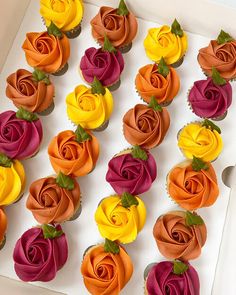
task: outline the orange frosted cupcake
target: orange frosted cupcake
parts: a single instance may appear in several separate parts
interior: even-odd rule
[[[80,212],[80,189],[79,185],[75,179],[65,175],[61,171],[57,177],[51,176],[34,181],[31,185],[29,189],[29,195],[27,201],[26,206],[32,213],[34,217],[39,223],[44,224],[49,224],[60,223],[69,220],[74,219],[73,216],[78,217],[76,213],[79,209]]]
[[[26,34],[26,38],[22,46],[25,53],[26,60],[30,66],[38,68],[46,73],[57,75],[62,75],[67,71],[68,67],[67,61],[68,61],[70,54],[70,44],[68,38],[62,33],[59,30],[55,25],[49,27],[47,32],[35,33],[37,32],[31,32]]]
[[[155,97],[152,97],[149,105],[139,104],[135,105],[135,107],[131,109],[124,115],[123,120],[123,129],[124,135],[127,141],[132,145],[137,145],[143,148],[150,149],[160,145],[164,138],[169,128],[170,124],[170,117],[168,112],[166,108],[162,108],[161,106],[157,104]]]
[[[90,247],[85,253],[81,267],[81,272],[83,277],[84,283],[87,289],[91,294],[96,295],[118,295],[128,282],[132,276],[133,270],[133,265],[131,260],[129,256],[123,248],[115,243],[108,240],[107,239],[105,244]]]
[[[6,237],[7,223],[7,217],[3,209],[1,207],[0,210],[0,251],[4,246],[6,241]]]
[[[136,89],[141,97],[145,102],[150,103],[151,97],[155,96],[158,103],[163,106],[170,104],[175,97],[178,93],[180,86],[180,80],[178,75],[176,71],[171,66],[167,66],[163,58],[162,58],[158,64],[149,64],[141,68],[140,68],[135,80]]]
[[[135,37],[137,33],[138,28],[138,24],[136,18],[133,13],[129,11],[124,1],[125,0],[121,0],[118,8],[115,8],[103,6],[100,9],[98,13],[91,21],[92,30],[92,34],[95,40],[102,46],[104,43],[104,36],[106,35],[114,47],[119,50],[123,53],[128,52],[132,46],[132,42]]]
[[[38,69],[37,69],[32,73],[27,70],[23,69],[18,69],[16,72],[9,75],[7,79],[6,96],[11,99],[14,104],[17,108],[23,108],[30,112],[34,112],[41,113],[47,110],[52,109],[54,105],[53,101],[55,89],[53,84],[50,80],[48,76]]]
[[[207,230],[204,222],[200,216],[195,213],[180,211],[173,211],[159,217],[156,222],[153,229],[153,234],[156,241],[157,246],[159,250],[163,256],[169,259],[178,259],[187,261],[199,257],[201,253],[201,249],[204,245],[206,241],[207,235]]]
[[[219,194],[219,189],[216,175],[215,171],[213,167],[210,163],[205,163],[199,159],[194,157],[193,161],[189,160],[180,163],[172,168],[167,177],[167,189],[172,199],[181,207],[187,210],[195,210],[204,207],[208,207],[214,204]]]
[[[62,172],[66,175],[70,175],[75,177],[82,176],[86,175],[91,172],[94,168],[98,159],[99,153],[99,145],[98,141],[94,135],[90,131],[86,130],[86,131],[79,125],[75,132],[68,130],[60,132],[58,135],[54,137],[49,145],[48,150],[49,158],[52,166],[56,173]]]

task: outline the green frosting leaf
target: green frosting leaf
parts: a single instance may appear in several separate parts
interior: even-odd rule
[[[120,0],[119,6],[117,10],[117,14],[125,16],[129,14],[129,11],[126,5],[124,0]]]
[[[208,164],[201,160],[201,159],[194,156],[193,155],[192,166],[193,170],[196,171],[204,170],[208,170],[209,168]]]
[[[171,32],[180,37],[182,37],[184,33],[180,25],[176,19],[175,19],[171,26]]]
[[[47,85],[50,85],[51,83],[49,79],[49,76],[47,75],[42,71],[36,68],[35,67],[33,74],[32,72],[33,80],[37,82],[42,81]]]
[[[148,156],[146,151],[142,149],[141,148],[140,146],[136,145],[132,148],[132,150],[131,154],[133,158],[136,158],[141,159],[145,161],[148,159]]]
[[[6,154],[0,153],[0,166],[8,168],[10,168],[12,164],[12,160],[5,155]]]
[[[234,40],[229,34],[222,30],[221,29],[220,33],[217,38],[217,42],[219,45],[222,44],[229,42]]]
[[[100,94],[105,95],[106,91],[106,90],[101,83],[96,77],[94,77],[94,81],[93,81],[91,90],[93,94]]]
[[[110,41],[106,34],[104,35],[104,39],[103,50],[106,51],[107,51],[111,53],[115,53],[117,51]]]
[[[148,107],[153,109],[153,110],[161,112],[163,110],[162,108],[158,103],[155,97],[156,96],[151,96],[150,103],[149,102]]]
[[[42,226],[43,234],[45,239],[53,239],[59,237],[63,234],[63,231],[62,230],[58,230],[53,226],[45,224],[43,225]]]
[[[49,27],[47,29],[48,34],[50,35],[54,35],[55,37],[62,38],[63,36],[63,35],[59,28],[51,21],[51,23]]]
[[[188,265],[181,261],[174,260],[173,267],[173,273],[177,275],[181,275],[187,271],[189,267]]]
[[[158,73],[162,75],[163,77],[167,77],[168,73],[169,75],[170,70],[166,63],[165,62],[164,58],[162,57],[159,62],[158,65]]]
[[[61,172],[60,171],[56,179],[56,183],[61,187],[68,190],[73,190],[74,188],[74,181],[71,177],[66,175]]]
[[[38,120],[38,118],[36,114],[34,113],[32,113],[22,108],[18,108],[20,109],[16,112],[16,116],[18,119],[22,119],[30,122]]]
[[[202,126],[204,126],[212,130],[216,130],[220,135],[221,133],[221,129],[215,124],[211,121],[207,119],[205,119],[202,124]]]
[[[225,85],[227,83],[225,79],[220,76],[220,74],[215,67],[212,67],[212,79],[214,84],[219,85]]]
[[[185,222],[186,220],[186,225],[190,227],[191,226],[196,225],[200,225],[204,224],[204,222],[202,218],[198,215],[189,211],[187,211],[186,214]]]
[[[115,242],[108,239],[105,239],[104,250],[105,252],[109,252],[115,254],[119,254],[120,250],[119,245]]]
[[[138,206],[139,203],[137,199],[132,195],[127,192],[124,192],[122,195],[121,200],[122,206],[126,208],[128,208],[134,205],[137,206]]]
[[[88,140],[91,140],[92,138],[90,134],[86,132],[84,128],[80,125],[78,125],[76,130],[75,133],[76,137],[76,141],[80,143]]]

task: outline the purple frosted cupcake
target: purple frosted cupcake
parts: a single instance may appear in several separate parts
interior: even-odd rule
[[[91,47],[86,50],[84,55],[81,60],[80,65],[81,73],[84,79],[87,83],[92,84],[95,76],[101,83],[104,87],[108,87],[111,90],[116,90],[120,85],[120,76],[124,68],[124,60],[122,55],[120,51],[115,49],[110,42],[106,36],[105,38],[105,42],[103,47],[98,49]]]

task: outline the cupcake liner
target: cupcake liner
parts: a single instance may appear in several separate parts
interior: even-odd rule
[[[49,107],[43,111],[41,112],[37,112],[38,115],[42,116],[46,116],[50,114],[51,114],[55,107],[54,100]]]
[[[114,91],[118,89],[119,88],[121,84],[121,80],[119,79],[118,81],[113,84],[109,86],[105,86],[111,91]]]
[[[109,124],[109,120],[106,120],[102,125],[97,128],[93,129],[93,131],[98,132],[103,131],[107,128]]]
[[[80,24],[76,26],[76,27],[69,31],[64,31],[63,33],[68,37],[66,38],[73,39],[79,36],[82,30],[81,26],[81,22]]]
[[[87,253],[88,255],[89,251],[93,250],[91,249],[98,246],[99,244],[96,245],[92,245],[86,248],[83,254],[83,260],[86,255]]]
[[[174,98],[171,100],[160,103],[158,104],[162,107],[166,107],[170,105],[174,99]],[[146,102],[145,100],[141,95],[139,91],[138,91],[136,87],[135,88],[137,93],[139,97],[144,103],[148,104],[147,100]]]
[[[130,51],[132,47],[132,42],[130,43],[119,48],[119,49],[122,54],[124,54]]]
[[[212,77],[210,75],[205,72],[201,66],[200,67],[201,69],[203,74],[208,78],[208,77]],[[231,79],[225,79],[227,80],[225,81],[234,82],[236,81],[236,77],[232,77]]]
[[[62,68],[57,71],[51,74],[55,76],[60,76],[65,74],[67,71],[69,67],[68,63],[66,63]]]
[[[81,215],[82,211],[82,206],[80,202],[80,205],[78,209],[76,210],[74,214],[68,221],[73,221],[77,219],[79,219],[77,218]]]
[[[0,249],[1,251],[4,247],[6,243],[6,235],[4,235],[4,237],[0,245]]]
[[[148,264],[145,269],[144,272],[143,277],[144,275],[144,277],[145,282],[147,278],[149,273],[153,266],[154,266],[158,263],[153,262],[153,263]]]
[[[170,65],[171,67],[176,68],[180,66],[183,62],[184,60],[184,56],[176,62]]]

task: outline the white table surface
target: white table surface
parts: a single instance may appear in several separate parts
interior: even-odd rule
[[[139,68],[151,62],[146,57],[142,43],[148,28],[159,25],[139,19],[139,33],[133,44],[132,50],[124,55],[125,61],[125,69],[123,73],[121,87],[114,94],[115,108],[108,127],[104,132],[96,133],[101,145],[101,154],[95,170],[89,175],[79,179],[83,198],[82,202],[83,210],[80,218],[75,221],[63,224],[63,228],[67,235],[69,243],[69,255],[68,262],[53,281],[48,283],[34,283],[34,284],[71,295],[84,295],[89,294],[83,284],[80,268],[83,252],[88,246],[102,241],[97,229],[94,219],[94,213],[100,199],[113,194],[113,190],[105,180],[108,162],[114,154],[127,147],[129,147],[122,134],[122,118],[126,111],[141,101],[137,95],[134,84],[134,79]],[[125,246],[134,263],[134,274],[130,281],[120,294],[127,295],[143,295],[143,272],[147,264],[160,261],[164,259],[158,251],[152,235],[152,228],[158,216],[170,210],[179,209],[167,195],[165,187],[166,174],[176,164],[182,161],[183,157],[177,146],[176,134],[181,127],[187,123],[198,119],[188,108],[186,97],[187,92],[195,80],[204,78],[196,59],[198,49],[208,44],[209,39],[197,35],[189,34],[189,49],[182,66],[177,69],[181,79],[181,89],[174,101],[168,108],[171,116],[171,126],[167,136],[161,146],[151,151],[156,159],[158,167],[158,176],[150,191],[142,195],[147,208],[147,223],[135,242]],[[78,71],[78,66],[85,49],[92,46],[97,46],[91,36],[89,20],[98,12],[98,7],[91,5],[85,5],[85,12],[81,36],[71,41],[71,55],[68,72],[63,77],[52,77],[56,87],[55,108],[52,114],[42,118],[44,130],[44,138],[40,152],[32,159],[24,161],[27,177],[26,192],[22,200],[6,209],[9,222],[6,247],[0,252],[0,274],[17,279],[13,266],[12,254],[16,241],[27,229],[37,224],[32,215],[25,207],[28,188],[31,182],[37,179],[53,173],[47,154],[47,147],[52,137],[60,131],[73,128],[66,115],[65,97],[76,85],[83,83]],[[201,295],[209,295],[211,291],[222,233],[229,193],[229,189],[222,184],[221,173],[226,166],[234,165],[236,161],[236,140],[233,130],[235,130],[236,104],[235,99],[236,87],[233,83],[234,99],[226,119],[218,124],[222,129],[222,135],[225,145],[223,152],[213,165],[217,173],[221,194],[214,206],[197,211],[205,220],[208,230],[208,238],[200,258],[191,262],[199,273],[201,284]],[[19,68],[31,69],[26,62],[21,46],[25,38],[26,32],[45,30],[38,12],[38,1],[32,1],[28,9],[23,22],[19,30],[0,77],[0,112],[15,108],[5,95],[6,77]]]

